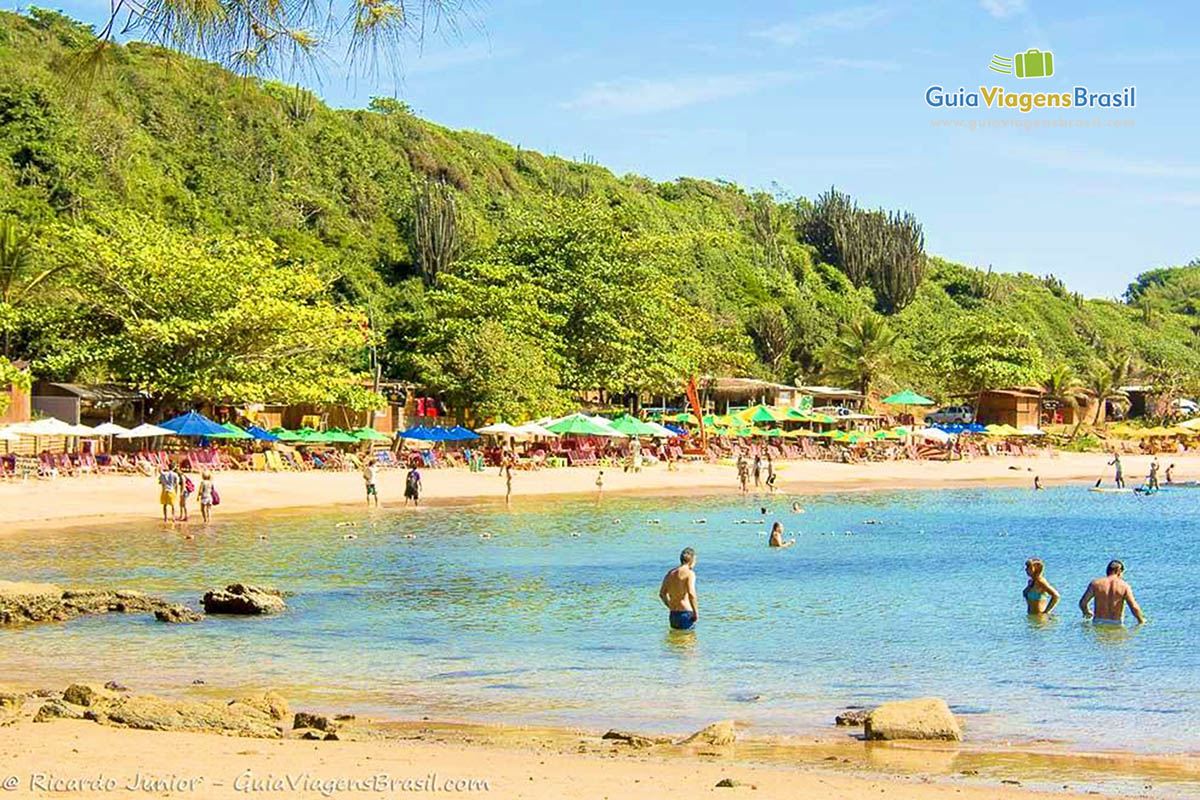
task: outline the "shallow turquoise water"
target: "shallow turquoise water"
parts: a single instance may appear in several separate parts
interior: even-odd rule
[[[0,537],[1,578],[136,587],[195,604],[203,588],[235,580],[260,581],[292,591],[289,614],[269,619],[210,619],[198,626],[165,626],[143,618],[108,616],[3,633],[0,677],[59,683],[69,678],[115,679],[141,689],[190,691],[193,678],[223,690],[276,684],[329,709],[353,708],[398,716],[431,715],[678,731],[729,716],[746,721],[759,733],[826,731],[839,708],[905,697],[939,694],[964,715],[971,739],[1017,741],[1048,739],[1083,746],[1178,752],[1200,750],[1200,656],[1196,631],[1200,490],[1165,491],[1151,499],[1062,488],[1035,494],[1024,489],[803,496],[806,514],[791,514],[789,496],[747,500],[676,498],[549,502],[510,512],[497,507],[268,516],[224,521],[208,530],[193,524],[194,542],[155,523]],[[1112,557],[1123,558],[1150,625],[1110,630],[1081,623],[1075,602]],[[701,619],[695,633],[670,633],[657,594],[658,582],[686,544],[697,548]],[[1023,611],[1024,559],[1040,555],[1065,600],[1049,623],[1032,622]],[[793,549],[768,551],[765,533],[774,518],[799,540]],[[361,523],[354,530],[334,526],[351,518]]]

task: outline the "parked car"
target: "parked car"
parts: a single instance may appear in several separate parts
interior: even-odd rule
[[[958,424],[967,425],[975,422],[975,412],[970,406],[964,405],[942,407],[927,415],[924,419],[926,425],[939,425]]]
[[[1195,416],[1200,413],[1200,406],[1194,400],[1183,398],[1173,400],[1171,405],[1173,413],[1178,416],[1191,417]]]

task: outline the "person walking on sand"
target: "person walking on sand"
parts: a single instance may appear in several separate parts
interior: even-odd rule
[[[1092,619],[1095,623],[1116,624],[1124,624],[1124,609],[1126,604],[1140,625],[1145,622],[1145,617],[1136,601],[1131,586],[1123,579],[1124,565],[1120,560],[1113,560],[1108,563],[1105,577],[1096,579],[1091,582],[1079,602],[1079,607],[1085,618]],[[1093,605],[1094,611],[1089,609],[1089,602]]]
[[[363,465],[362,475],[365,485],[367,507],[371,505],[372,498],[374,499],[375,505],[378,509],[379,501],[377,486],[377,468],[374,463],[368,462]]]
[[[738,480],[743,494],[748,493],[749,469],[744,455],[739,454],[737,465]]]
[[[174,522],[176,518],[176,512],[175,508],[178,500],[178,491],[179,487],[178,476],[169,465],[162,465],[157,479],[160,489],[160,503],[162,507],[163,521],[168,522],[168,510],[170,514],[170,521]]]
[[[753,473],[754,485],[756,489],[761,488],[762,484],[761,479],[762,461],[760,453],[756,450],[753,461]]]
[[[211,510],[214,503],[215,487],[212,478],[212,472],[206,471],[202,473],[198,491],[199,499],[203,522],[207,524],[211,522]]]
[[[414,506],[419,506],[419,497],[421,490],[421,476],[417,467],[413,466],[407,474],[405,485],[405,506],[411,500]]]
[[[770,535],[768,546],[772,548],[784,548],[789,547],[795,544],[795,538],[785,541],[783,538],[783,528],[781,523],[777,521],[773,524]]]
[[[1027,585],[1022,593],[1027,605],[1027,613],[1031,615],[1040,615],[1049,614],[1060,600],[1060,594],[1044,577],[1044,564],[1040,558],[1030,558],[1025,563],[1025,572],[1029,579]]]
[[[1107,463],[1108,465],[1113,466],[1115,471],[1115,483],[1118,488],[1125,488],[1125,483],[1123,477],[1123,468],[1119,453],[1114,450],[1113,453],[1113,460]]]
[[[693,548],[685,547],[680,554],[680,566],[672,569],[666,573],[660,586],[659,597],[669,610],[669,625],[673,630],[690,630],[698,619],[698,607],[695,572],[696,554]]]
[[[603,479],[604,473],[603,469],[599,469],[597,477],[595,483],[597,490],[597,500],[599,500],[602,494],[603,488]]]

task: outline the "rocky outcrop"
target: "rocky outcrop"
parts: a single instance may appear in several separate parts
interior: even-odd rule
[[[43,723],[58,719],[82,719],[84,715],[84,710],[60,700],[52,699],[43,703],[36,713],[33,720],[36,723]]]
[[[611,729],[603,734],[601,738],[628,745],[634,748],[644,748],[653,746],[656,742],[654,739],[625,731]]]
[[[297,729],[313,729],[328,732],[333,732],[337,730],[339,726],[335,721],[324,715],[307,712],[298,712],[294,715],[292,728]]]
[[[681,744],[700,744],[718,746],[732,745],[736,740],[736,731],[733,721],[727,720],[711,724],[696,732],[681,742]]]
[[[846,708],[835,717],[835,725],[842,727],[859,727],[864,725],[868,716],[869,716],[872,710],[861,708]]]
[[[874,740],[889,740],[906,739],[960,741],[962,737],[961,728],[944,700],[937,698],[921,698],[910,700],[886,703],[873,710],[867,718],[864,725],[866,738]]]
[[[112,613],[152,613],[171,606],[164,600],[131,590],[62,590],[52,584],[39,584],[0,582],[0,625],[13,626],[42,622],[63,621],[86,615]]]
[[[259,698],[226,703],[185,700],[168,700],[150,695],[123,695],[112,699],[94,700],[84,711],[84,718],[108,725],[146,730],[208,732],[239,736],[263,738],[279,738],[283,735],[278,721],[264,706],[270,706]]]
[[[63,692],[63,700],[68,703],[83,707],[89,707],[117,700],[120,696],[115,692],[109,689],[91,684],[72,684]]]
[[[4,691],[0,693],[0,727],[2,727],[13,724],[17,721],[24,699],[24,695],[17,693]]]
[[[229,585],[224,589],[209,590],[202,598],[202,604],[207,614],[263,615],[281,613],[287,609],[281,593],[277,589],[235,583]]]
[[[183,605],[171,605],[169,607],[155,611],[155,618],[160,622],[182,624],[194,623],[202,621],[205,616]]]

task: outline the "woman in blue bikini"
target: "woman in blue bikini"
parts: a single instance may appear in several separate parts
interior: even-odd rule
[[[1033,615],[1049,614],[1060,600],[1060,593],[1043,578],[1044,565],[1041,559],[1031,558],[1025,562],[1025,571],[1030,580],[1022,593],[1027,603],[1028,614]]]

